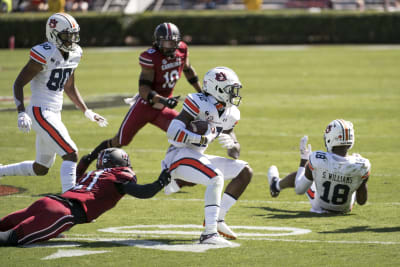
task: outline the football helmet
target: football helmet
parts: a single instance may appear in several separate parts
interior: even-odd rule
[[[97,169],[101,169],[119,167],[131,167],[129,156],[123,149],[117,148],[109,148],[101,151],[97,159],[96,167]]]
[[[229,68],[225,67],[217,67],[208,71],[205,75],[203,81],[203,91],[213,96],[220,102],[228,106],[234,105],[239,106],[241,100],[241,96],[239,95],[239,91],[242,87],[241,83],[238,77],[234,71]]]
[[[79,31],[80,33],[80,28],[78,24],[74,18],[70,15],[65,13],[56,13],[48,18],[46,26],[46,36],[49,42],[54,44],[58,48],[65,52],[75,51],[77,44],[80,40]]]
[[[328,152],[332,152],[332,148],[336,146],[350,146],[349,149],[353,147],[355,140],[353,124],[349,121],[347,121],[340,119],[336,119],[330,123],[326,128],[324,135],[324,141]]]
[[[170,57],[174,57],[176,49],[179,47],[179,42],[181,41],[181,37],[180,32],[178,28],[175,24],[167,22],[165,23],[160,24],[155,28],[154,35],[154,41],[155,45],[165,56]]]

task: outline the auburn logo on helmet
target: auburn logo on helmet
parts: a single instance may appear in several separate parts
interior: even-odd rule
[[[49,23],[50,28],[55,28],[58,22],[56,19],[51,19]]]
[[[327,133],[331,132],[332,128],[332,125],[328,125],[325,131],[325,133]]]
[[[218,81],[226,81],[227,79],[226,74],[222,72],[218,72],[220,73],[216,73],[216,78],[214,78]]]

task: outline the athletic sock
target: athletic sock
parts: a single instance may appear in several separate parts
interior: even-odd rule
[[[237,200],[230,195],[226,193],[224,193],[222,197],[221,204],[220,213],[219,211],[218,221],[224,220],[226,214],[229,210],[236,202]]]
[[[76,178],[76,167],[77,163],[76,162],[68,161],[64,160],[62,164],[60,169],[60,173],[62,189],[62,194],[72,188],[75,184]]]
[[[206,206],[205,209],[205,229],[204,234],[209,234],[218,232],[217,231],[217,221],[219,210],[220,209],[217,205],[214,205],[210,206]]]
[[[36,176],[36,175],[33,170],[33,165],[34,161],[25,161],[23,162],[1,166],[0,167],[0,176]]]
[[[12,229],[4,232],[0,232],[0,247],[3,246],[16,246],[18,243],[18,239],[15,230]]]

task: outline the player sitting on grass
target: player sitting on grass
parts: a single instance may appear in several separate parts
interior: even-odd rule
[[[74,187],[61,195],[49,195],[38,200],[27,208],[8,215],[0,220],[0,246],[12,246],[25,245],[48,240],[57,236],[62,232],[66,231],[75,225],[91,222],[105,212],[114,207],[121,198],[126,194],[139,198],[151,198],[170,182],[170,175],[166,170],[162,171],[158,179],[154,182],[150,184],[140,185],[136,184],[137,178],[131,167],[130,159],[127,153],[121,149],[115,148],[111,148],[102,151],[99,156],[97,162],[97,170],[89,172],[80,178]]]
[[[268,179],[270,186],[270,192],[272,197],[277,197],[281,190],[290,187],[294,187],[297,194],[302,194],[306,193],[312,207],[310,212],[323,213],[343,213],[350,212],[356,200],[358,204],[362,205],[366,203],[367,199],[367,183],[369,176],[371,166],[369,160],[362,157],[358,154],[349,155],[347,154],[354,144],[354,133],[353,124],[348,121],[338,119],[331,122],[325,130],[324,139],[327,150],[327,152],[320,151],[312,152],[310,143],[307,147],[308,136],[304,136],[301,140],[300,145],[300,151],[301,159],[298,171],[291,173],[283,179],[279,178],[278,170],[276,166],[271,166],[268,171]]]

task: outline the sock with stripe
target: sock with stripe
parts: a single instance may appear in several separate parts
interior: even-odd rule
[[[3,176],[36,176],[36,175],[33,170],[33,165],[34,161],[25,161],[23,162],[1,166],[0,167],[0,177]]]
[[[220,213],[219,211],[218,221],[224,220],[226,214],[229,210],[236,202],[237,200],[228,194],[224,193],[222,197],[221,204]]]
[[[77,163],[75,162],[64,160],[62,164],[60,169],[60,173],[62,189],[62,193],[66,192],[67,191],[72,188],[75,184],[76,178],[76,169]]]

